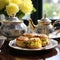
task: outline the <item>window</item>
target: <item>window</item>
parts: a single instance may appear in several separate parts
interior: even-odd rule
[[[46,17],[52,20],[53,20],[52,22],[56,21],[55,20],[59,20],[60,18],[60,0],[32,0],[33,3],[35,8],[38,10],[32,14],[31,17],[34,23],[37,24],[37,20],[42,18],[45,13],[46,15],[48,16]]]
[[[60,19],[60,0],[43,0],[43,14],[46,14],[48,18],[53,19]]]
[[[32,18],[34,21],[38,19],[41,19],[44,14],[46,14],[48,18],[53,19],[60,19],[60,0],[32,0],[35,7],[36,7],[37,10],[38,11],[32,14]]]

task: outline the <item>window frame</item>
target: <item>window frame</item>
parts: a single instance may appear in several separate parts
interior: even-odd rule
[[[43,12],[42,14],[43,8],[42,9],[43,4],[43,0],[32,0],[32,2],[35,8],[36,8],[36,12],[32,13],[31,16],[32,19],[35,24],[37,24],[37,20],[42,18]]]

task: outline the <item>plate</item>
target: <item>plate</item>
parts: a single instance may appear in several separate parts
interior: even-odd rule
[[[29,51],[36,51],[47,50],[51,49],[57,46],[58,44],[58,42],[56,40],[50,39],[49,42],[50,40],[50,44],[44,47],[42,47],[38,49],[31,49],[19,47],[16,45],[16,40],[12,40],[9,42],[9,46],[12,48],[20,50]]]
[[[57,34],[58,31],[54,31],[54,32],[49,34],[49,38],[60,38],[60,33]]]

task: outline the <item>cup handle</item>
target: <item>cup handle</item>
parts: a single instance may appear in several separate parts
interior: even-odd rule
[[[54,26],[59,23],[60,25],[60,20],[56,20],[53,24],[53,26]],[[56,30],[56,27],[55,28]]]

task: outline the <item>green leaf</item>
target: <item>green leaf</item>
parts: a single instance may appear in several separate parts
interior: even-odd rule
[[[20,11],[19,11],[16,16],[20,19],[22,19],[22,18],[25,14]]]
[[[33,7],[33,12],[36,12],[37,11],[36,8]]]

